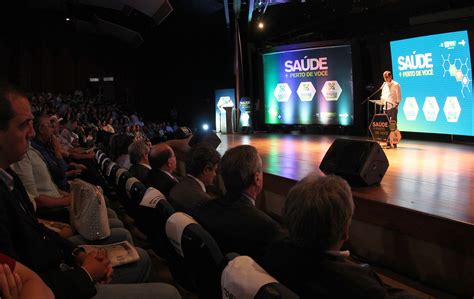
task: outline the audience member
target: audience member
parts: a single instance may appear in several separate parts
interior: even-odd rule
[[[50,299],[54,298],[53,293],[37,274],[27,267],[8,256],[4,255],[0,252],[0,297],[7,299],[17,299],[15,298],[24,299],[36,298],[39,299]]]
[[[173,174],[176,168],[177,163],[175,154],[172,148],[166,144],[163,143],[152,146],[149,155],[149,160],[151,168],[147,181],[150,187],[153,187],[157,189],[168,198],[171,188],[175,186],[178,182],[178,180]]]
[[[249,255],[259,263],[269,245],[273,242],[284,237],[280,225],[262,211],[255,207],[255,203],[258,194],[262,191],[263,183],[262,161],[255,147],[248,145],[240,145],[226,151],[220,163],[221,174],[227,191],[226,196],[211,201],[195,210],[194,215],[202,226],[210,232],[220,246],[223,252],[234,252],[244,255]]]
[[[264,268],[280,282],[298,294],[303,299],[308,298],[410,298],[414,297],[405,292],[387,287],[367,264],[358,264],[347,259],[350,255],[349,251],[341,250],[342,244],[349,239],[349,230],[354,209],[354,205],[350,188],[346,181],[339,177],[335,176],[320,177],[316,174],[310,174],[295,185],[288,193],[285,208],[285,216],[289,231],[289,238],[273,245],[266,254],[263,262]]]
[[[131,166],[129,169],[130,174],[138,179],[146,185],[148,185],[147,178],[149,173],[151,169],[149,158],[150,147],[149,143],[142,139],[133,142],[128,148],[128,152],[130,157]]]
[[[96,285],[96,282],[106,283],[111,282],[142,282],[146,280],[150,269],[149,259],[145,267],[139,262],[112,268],[107,257],[98,255],[95,251],[87,254],[67,240],[61,237],[38,222],[31,202],[23,185],[15,173],[8,166],[22,159],[28,149],[30,139],[36,135],[32,125],[33,117],[30,106],[25,94],[9,86],[1,87],[0,89],[0,251],[19,261],[42,276],[57,298],[89,298],[95,295],[97,287],[100,291],[102,284]],[[126,292],[136,294],[139,289],[142,297],[159,298],[179,298],[177,291],[172,287],[165,284],[147,284],[135,285],[131,284],[126,288],[114,289],[108,286],[109,297],[115,298],[119,295],[126,297]]]
[[[187,177],[185,178],[171,189],[169,199],[170,203],[178,210],[183,211],[189,214],[193,214],[195,208],[215,198],[215,196],[208,193],[206,188],[213,184],[216,174],[217,167],[220,159],[220,154],[212,147],[206,144],[194,146],[188,154],[187,165]]]

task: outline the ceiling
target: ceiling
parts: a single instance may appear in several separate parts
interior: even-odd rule
[[[460,10],[468,10],[472,13],[473,0],[458,0],[440,1],[418,0],[405,1],[399,0],[224,0],[47,0],[20,0],[6,5],[6,9],[2,9],[2,22],[9,27],[12,22],[19,24],[26,22],[25,16],[38,22],[37,17],[50,20],[55,18],[62,22],[69,17],[69,26],[78,32],[113,37],[133,47],[138,47],[150,36],[165,30],[173,30],[178,26],[207,26],[206,30],[213,28],[227,28],[230,34],[232,26],[226,22],[226,13],[232,22],[235,11],[240,12],[237,16],[241,25],[250,40],[257,39],[278,43],[289,39],[310,38],[314,40],[342,38],[363,34],[388,31],[408,25],[417,16]],[[260,32],[255,29],[258,21],[265,22],[265,32]],[[249,12],[252,12],[252,19],[249,23]]]

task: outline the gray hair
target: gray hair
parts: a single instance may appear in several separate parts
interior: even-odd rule
[[[322,177],[314,173],[307,176],[296,184],[288,193],[285,208],[285,215],[291,240],[296,244],[304,248],[314,249],[320,251],[326,250],[344,238],[346,226],[350,223],[354,209],[354,205],[351,190],[347,182],[343,179],[333,175]]]
[[[148,156],[149,151],[149,147],[147,143],[143,140],[137,140],[129,145],[128,150],[128,152],[130,156],[130,160],[131,164],[138,164],[142,158],[144,156]]]
[[[237,193],[243,191],[252,184],[255,174],[262,171],[262,161],[255,147],[248,145],[240,145],[226,151],[221,160],[220,166],[222,178],[227,191]]]

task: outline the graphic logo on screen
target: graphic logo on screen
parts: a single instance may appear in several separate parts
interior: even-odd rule
[[[463,63],[460,58],[455,58],[451,64],[450,57],[449,53],[446,59],[441,55],[443,62],[442,66],[444,71],[442,76],[445,77],[449,74],[451,78],[452,76],[457,82],[461,83],[461,93],[464,98],[465,96],[464,92],[465,88],[469,93],[471,92],[469,84],[472,80],[468,75],[471,69],[468,65],[469,61],[467,57]]]
[[[312,101],[313,98],[316,93],[316,90],[311,82],[301,82],[297,90],[297,93],[301,101]]]
[[[439,111],[439,107],[437,102],[436,97],[426,97],[425,100],[423,107],[423,112],[426,120],[431,122],[436,121]]]
[[[458,101],[457,97],[447,97],[443,110],[445,114],[446,118],[448,122],[458,122],[459,116],[461,112],[461,108]]]
[[[313,58],[309,58],[305,55],[303,59],[295,60],[287,60],[284,64],[285,68],[284,70],[286,73],[290,73],[289,76],[291,78],[300,78],[318,76],[328,76],[328,66],[327,57]],[[286,74],[285,77],[288,77],[288,74]]]
[[[290,97],[292,93],[292,92],[288,84],[286,83],[279,83],[276,87],[275,86],[274,95],[278,102],[287,102]]]
[[[419,109],[415,98],[413,97],[409,97],[407,98],[406,99],[403,108],[404,113],[407,120],[412,121],[416,120],[418,113]]]
[[[322,91],[324,97],[326,101],[336,101],[338,100],[340,95],[341,95],[342,90],[338,82],[336,81],[326,81],[323,86]]]
[[[400,84],[401,88],[403,113],[398,114],[398,128],[402,131],[465,135],[474,136],[474,95],[472,91],[472,71],[470,45],[467,31],[452,32],[413,38],[390,42],[392,61],[393,79]],[[423,116],[419,116],[419,108],[423,111]]]

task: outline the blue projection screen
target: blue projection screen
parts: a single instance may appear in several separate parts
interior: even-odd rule
[[[467,31],[459,31],[394,41],[390,43],[391,51],[393,79],[401,84],[402,101],[399,108],[398,117],[398,128],[402,131],[434,133],[474,136],[474,99],[472,89],[472,71],[468,35]]]
[[[350,45],[337,45],[339,46],[322,47],[270,52],[263,55],[264,100],[265,104],[265,124],[313,124],[336,125],[353,125],[352,57]]]

